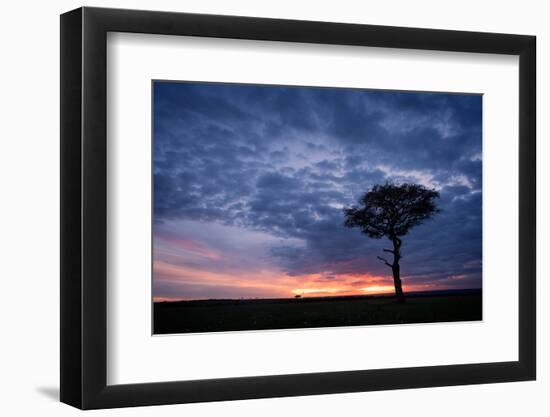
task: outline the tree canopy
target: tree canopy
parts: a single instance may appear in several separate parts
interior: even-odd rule
[[[366,192],[360,200],[360,206],[344,208],[345,222],[346,227],[357,227],[371,238],[381,238],[385,235],[391,239],[406,235],[411,228],[419,224],[441,210],[437,208],[435,201],[439,196],[439,192],[433,189],[429,189],[422,185],[407,183],[399,185],[388,183],[382,185],[375,185],[370,191]]]

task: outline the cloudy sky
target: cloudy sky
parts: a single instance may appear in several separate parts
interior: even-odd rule
[[[202,83],[154,82],[154,242],[153,295],[156,300],[220,298],[315,296],[382,293],[394,291],[391,270],[377,259],[384,247],[392,247],[388,239],[372,240],[357,229],[344,228],[342,207],[354,204],[371,186],[389,181],[419,183],[440,190],[439,206],[443,211],[410,232],[403,240],[401,270],[405,291],[482,287],[482,96],[471,95],[347,89]]]

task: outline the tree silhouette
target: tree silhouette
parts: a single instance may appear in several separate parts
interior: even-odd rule
[[[392,270],[396,297],[399,302],[404,302],[404,298],[400,275],[400,266],[399,262],[402,257],[401,250],[402,242],[401,237],[407,234],[411,228],[422,223],[436,213],[440,211],[437,207],[435,201],[439,196],[439,192],[433,189],[429,189],[421,185],[407,183],[399,185],[388,183],[382,185],[376,185],[361,198],[358,207],[344,207],[345,226],[358,228],[369,237],[379,239],[385,236],[393,243],[393,249],[384,249],[382,251],[393,254],[393,262],[389,262],[386,258],[380,256],[376,257]]]

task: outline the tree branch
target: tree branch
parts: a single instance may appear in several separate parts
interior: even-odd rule
[[[396,253],[392,250],[390,249],[387,249],[383,248],[383,251],[386,252],[394,254]]]
[[[387,260],[379,256],[376,257],[383,262],[389,267],[393,267]]]

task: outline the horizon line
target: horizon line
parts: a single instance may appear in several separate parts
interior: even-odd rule
[[[240,301],[263,300],[282,300],[305,299],[339,298],[371,298],[380,297],[395,296],[395,292],[384,292],[386,293],[364,294],[338,295],[319,295],[315,296],[301,295],[298,297],[294,295],[286,297],[250,297],[228,298],[190,298],[186,299],[182,298],[177,299],[160,299],[156,300],[154,295],[152,298],[153,303],[187,302],[196,301]],[[439,289],[427,290],[422,290],[406,292],[404,294],[405,296],[410,295],[417,294],[441,292],[476,291],[482,291],[482,287],[475,287],[473,288]],[[158,297],[162,298],[166,297]]]

